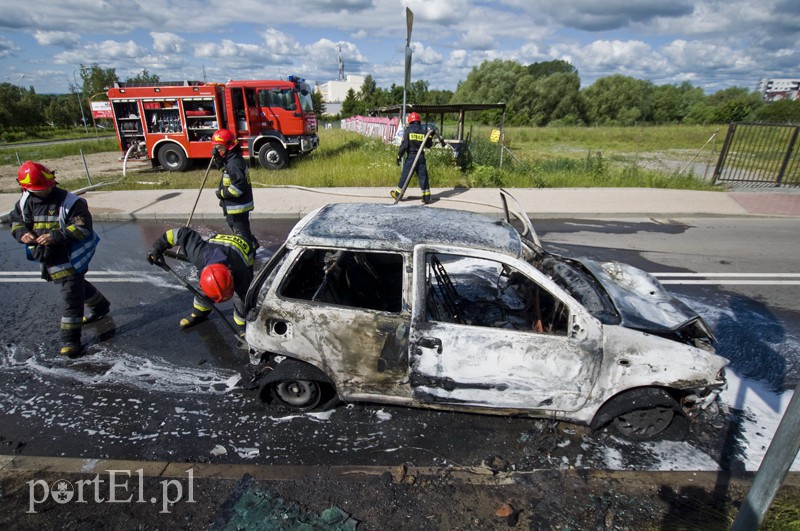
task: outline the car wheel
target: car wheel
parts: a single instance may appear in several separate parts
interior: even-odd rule
[[[158,161],[162,168],[171,172],[181,172],[186,170],[188,166],[188,158],[182,149],[175,145],[167,145],[159,149],[158,154]]]
[[[613,425],[618,432],[625,437],[635,440],[648,440],[662,433],[668,428],[675,418],[675,411],[670,407],[652,407],[652,408],[633,410],[617,416],[613,420]]]
[[[282,145],[277,142],[268,142],[259,149],[258,155],[259,163],[265,168],[271,170],[279,170],[285,168],[288,164],[288,154]]]
[[[295,380],[283,380],[272,384],[272,392],[275,399],[286,407],[299,411],[306,411],[314,409],[320,402],[322,394],[322,390],[319,382],[312,380]]]

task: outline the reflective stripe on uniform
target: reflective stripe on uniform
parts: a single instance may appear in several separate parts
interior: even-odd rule
[[[82,328],[83,316],[75,317],[71,317],[63,316],[61,319],[60,329],[65,330],[71,330],[78,329]]]
[[[197,297],[195,297],[193,301],[193,307],[198,310],[202,312],[210,312],[212,309],[212,307],[206,305],[202,300]]]
[[[253,259],[251,256],[251,247],[249,243],[238,235],[218,234],[208,240],[209,242],[221,245],[234,249],[248,266],[253,266]]]
[[[238,214],[248,212],[254,209],[254,203],[252,202],[242,204],[226,202],[226,210],[228,214]]]
[[[166,231],[165,235],[167,242],[171,247],[176,245],[175,244],[175,229],[171,229]]]

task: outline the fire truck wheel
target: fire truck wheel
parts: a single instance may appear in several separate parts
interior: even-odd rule
[[[162,168],[171,172],[181,172],[187,169],[188,165],[188,158],[182,149],[178,145],[167,144],[159,149],[157,158]]]
[[[285,168],[288,163],[288,154],[282,145],[277,142],[268,142],[259,149],[258,158],[261,165],[265,168],[271,170],[279,170]]]

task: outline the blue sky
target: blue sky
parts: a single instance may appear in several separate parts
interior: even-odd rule
[[[431,89],[452,89],[486,59],[514,60],[522,64],[561,59],[576,65],[584,88],[599,78],[621,73],[660,85],[688,81],[710,93],[733,85],[754,90],[760,78],[800,77],[800,1],[794,0],[575,0],[499,0],[304,0],[300,2],[161,0],[0,0],[0,81],[34,88],[39,93],[66,93],[80,64],[114,68],[121,80],[145,70],[165,80],[195,80],[264,79],[295,74],[320,84],[337,78],[337,53],[341,46],[346,74],[372,75],[381,88],[402,84],[406,26],[405,7],[414,12],[412,81],[425,79]]]

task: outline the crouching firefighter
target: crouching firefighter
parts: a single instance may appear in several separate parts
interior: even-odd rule
[[[17,180],[24,192],[11,213],[12,234],[17,241],[25,245],[28,258],[41,264],[42,278],[59,286],[63,299],[63,307],[60,329],[62,343],[61,354],[72,357],[82,354],[81,338],[83,325],[100,319],[110,312],[110,303],[94,285],[84,278],[100,237],[93,231],[92,218],[85,200],[57,186],[55,173],[39,163],[27,161],[19,167]],[[84,316],[84,305],[88,306],[90,312]]]
[[[220,303],[234,298],[234,321],[241,337],[245,324],[244,300],[253,276],[254,251],[250,242],[241,236],[222,234],[217,234],[207,240],[194,230],[185,227],[169,230],[156,240],[146,258],[150,264],[163,263],[164,251],[178,245],[187,258],[198,270],[200,278],[199,283],[202,291],[213,303]],[[180,320],[181,329],[188,329],[208,319],[212,309],[206,300],[196,296],[193,302],[194,309],[190,315]]]

